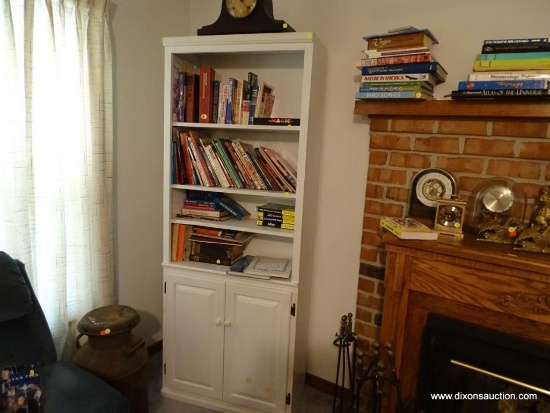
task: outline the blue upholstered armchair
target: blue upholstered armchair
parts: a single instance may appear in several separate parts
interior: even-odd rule
[[[107,413],[130,412],[130,405],[124,396],[100,379],[73,364],[58,361],[51,333],[40,305],[31,286],[23,263],[13,259],[5,253],[0,251],[0,368],[11,366],[40,365],[39,368],[45,413]]]

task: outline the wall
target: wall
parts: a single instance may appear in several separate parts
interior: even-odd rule
[[[440,42],[435,48],[437,58],[450,73],[447,82],[436,89],[438,98],[451,91],[469,72],[484,38],[547,36],[547,17],[550,11],[550,3],[531,0],[520,2],[513,0],[460,1],[440,0],[392,0],[373,2],[358,0],[339,2],[328,0],[275,0],[274,17],[287,21],[296,31],[314,31],[327,48],[326,111],[323,121],[324,134],[315,138],[321,147],[321,161],[317,239],[313,259],[314,274],[309,335],[308,373],[331,381],[335,379],[337,352],[332,342],[339,325],[340,316],[349,312],[355,313],[363,220],[364,199],[368,159],[369,128],[367,119],[353,115],[353,95],[358,87],[359,73],[354,66],[365,46],[362,35],[382,33],[391,28],[411,25],[430,28]],[[162,36],[193,35],[197,29],[214,21],[218,17],[221,1],[208,0],[112,0],[117,10],[112,19],[115,44],[115,79],[117,170],[117,256],[121,302],[136,307],[145,318],[141,333],[150,341],[162,337],[160,322],[162,316],[161,253],[162,83]]]

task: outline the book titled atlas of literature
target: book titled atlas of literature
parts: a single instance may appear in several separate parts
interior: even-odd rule
[[[385,217],[380,220],[380,226],[402,239],[421,240],[437,240],[438,236],[438,232],[429,228],[429,227],[412,218],[405,218]]]

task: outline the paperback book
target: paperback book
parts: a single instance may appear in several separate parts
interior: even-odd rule
[[[245,273],[246,268],[248,267],[255,258],[255,256],[249,255],[245,255],[232,265],[230,267],[226,272],[227,275],[242,276],[253,278],[262,279],[270,279],[270,276],[266,275],[253,274],[249,273]]]
[[[385,217],[380,220],[380,226],[402,239],[431,240],[436,240],[438,237],[438,232],[412,218],[403,218]]]
[[[529,80],[517,81],[513,80],[491,81],[458,81],[458,91],[467,90],[483,90],[506,89],[548,89],[548,80],[544,79],[540,79],[538,80]]]
[[[419,99],[428,100],[433,99],[433,94],[429,92],[419,91],[395,91],[393,92],[356,92],[355,99]]]
[[[244,272],[246,274],[259,275],[280,278],[289,278],[292,271],[292,260],[283,258],[275,258],[259,256],[255,256],[245,269]]]

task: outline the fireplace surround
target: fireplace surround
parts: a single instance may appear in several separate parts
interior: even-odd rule
[[[382,216],[404,216],[407,210],[409,184],[416,173],[422,169],[437,167],[449,170],[457,179],[461,197],[467,198],[476,186],[486,177],[507,177],[521,183],[528,200],[526,217],[531,215],[539,188],[550,181],[550,104],[536,101],[436,101],[355,101],[355,115],[369,118],[370,128],[369,161],[365,199],[355,331],[366,343],[373,340],[392,341],[401,346],[398,356],[399,364],[406,360],[406,368],[400,372],[404,387],[410,397],[415,396],[418,367],[417,361],[420,353],[421,332],[428,313],[434,312],[549,345],[550,321],[549,257],[531,253],[520,254],[512,253],[500,245],[475,243],[469,236],[462,244],[451,246],[437,244],[426,249],[426,243],[409,242],[401,245],[398,240],[383,238],[379,230],[379,221]],[[450,273],[450,279],[426,270],[431,276],[424,280],[418,278],[419,270],[411,271],[411,264],[417,261],[417,254],[427,254],[420,268],[443,265],[441,273]],[[492,276],[483,278],[480,285],[453,284],[457,279],[452,272],[462,266],[467,269],[472,281],[489,269]],[[433,260],[438,247],[451,264],[442,264],[444,259]],[[487,305],[488,294],[496,288],[500,293]],[[441,284],[428,292],[418,290],[419,285],[427,287]],[[456,296],[444,294],[449,287]]]

